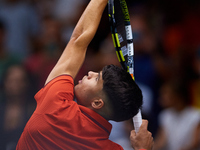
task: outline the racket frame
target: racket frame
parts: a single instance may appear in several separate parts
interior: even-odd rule
[[[122,51],[117,30],[115,17],[115,13],[114,0],[109,0],[108,3],[108,12],[110,25],[112,37],[114,45],[118,59],[123,69],[130,73],[131,77],[132,75],[133,80],[135,80],[134,73],[134,48],[133,39],[132,28],[130,22],[130,18],[128,8],[125,0],[117,0],[120,2],[121,10],[122,8],[124,22],[126,35],[127,45],[128,57],[127,63],[126,61]],[[133,117],[133,121],[136,133],[138,132],[142,122],[141,110],[139,110],[138,114],[137,114]]]

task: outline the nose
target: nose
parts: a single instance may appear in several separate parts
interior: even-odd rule
[[[92,71],[89,71],[88,74],[88,79],[92,78],[96,73]]]

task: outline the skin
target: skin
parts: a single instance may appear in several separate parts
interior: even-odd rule
[[[90,71],[89,73],[88,71],[88,75],[84,76],[79,82],[79,84],[75,86],[75,93],[78,103],[79,104],[83,105],[87,107],[90,107],[90,102],[92,101],[88,101],[87,100],[98,99],[100,98],[101,93],[103,86],[103,82],[102,78],[101,73],[98,73]],[[83,99],[87,101],[82,101],[81,100]]]
[[[147,130],[148,125],[148,121],[147,120],[143,120],[142,123],[142,124],[137,134],[136,134],[135,130],[132,130],[130,136],[130,138],[131,144],[134,149],[135,150],[145,149],[148,150],[152,150],[154,142],[153,140],[152,133]]]
[[[187,103],[184,103],[183,99],[179,95],[175,93],[170,85],[171,84],[165,84],[167,85],[163,85],[162,89],[161,87],[160,101],[161,105],[165,108],[172,108],[177,112],[181,113],[183,110],[187,108]],[[168,139],[167,135],[163,127],[161,125],[160,128],[159,128],[156,136],[154,150],[159,150],[166,146]],[[184,146],[179,150],[194,150],[198,148],[200,139],[200,122],[196,128],[194,128],[193,136],[190,145],[186,146]]]
[[[59,75],[66,74],[71,75],[74,80],[78,72],[84,61],[88,45],[89,45],[95,34],[99,25],[101,18],[103,12],[109,0],[91,0],[78,22],[73,32],[69,42],[66,47],[57,63],[49,75],[45,83],[46,84],[51,80]],[[109,120],[112,113],[112,110],[104,92],[102,90],[103,86],[102,73],[88,72],[88,75],[84,76],[83,78],[75,88],[75,94],[77,98],[79,104],[83,105],[93,110],[102,116],[106,119]],[[149,138],[148,136],[140,137],[141,133],[136,135],[131,135],[131,142],[133,142],[133,148],[136,144],[138,149],[142,144],[137,140],[138,138],[144,141],[146,137]],[[141,132],[145,131],[144,135],[146,134],[146,130],[142,128]],[[145,145],[151,144],[150,142]]]

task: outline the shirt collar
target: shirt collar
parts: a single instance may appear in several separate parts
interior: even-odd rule
[[[91,120],[105,131],[109,134],[108,135],[109,137],[112,127],[112,125],[104,118],[100,115],[94,111],[84,106],[80,105],[79,106],[79,107],[82,113],[86,116]]]

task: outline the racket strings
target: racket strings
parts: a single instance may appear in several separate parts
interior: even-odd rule
[[[112,36],[115,48],[116,48],[116,52],[118,59],[121,64],[122,67],[126,70],[133,76],[133,74],[131,70],[133,70],[133,68],[129,60],[133,55],[132,49],[133,51],[132,32],[130,23],[130,19],[127,6],[125,0],[109,0],[108,6],[110,23],[111,27]]]
[[[115,23],[118,35],[118,37],[121,49],[124,57],[125,57],[125,61],[127,62],[127,47],[126,32],[125,28],[124,15],[122,9],[120,5],[120,1],[118,0],[114,0],[114,5],[115,13],[114,15],[115,19]]]

